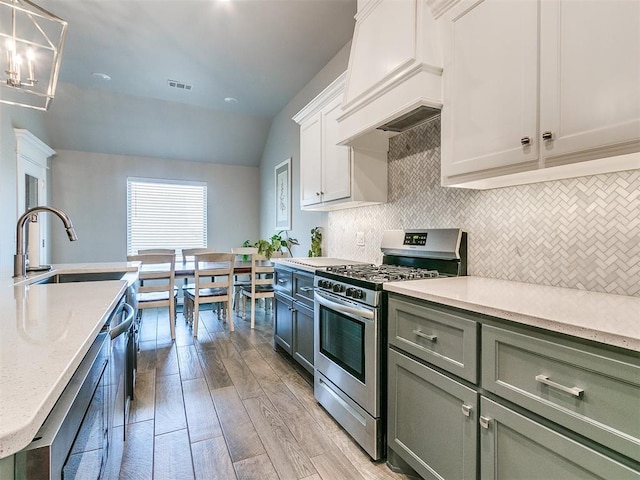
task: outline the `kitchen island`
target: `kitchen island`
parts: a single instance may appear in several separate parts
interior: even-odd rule
[[[13,279],[9,271],[0,271],[0,317],[3,323],[0,338],[0,459],[10,456],[29,444],[63,391],[99,332],[129,285],[137,279],[138,262],[115,262],[54,265],[50,271],[31,275],[24,279]],[[121,280],[112,280],[66,283],[43,283],[57,275],[72,274],[103,273],[109,272],[127,272]]]

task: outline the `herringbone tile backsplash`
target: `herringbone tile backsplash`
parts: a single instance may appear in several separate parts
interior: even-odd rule
[[[440,187],[440,121],[436,120],[391,138],[389,156],[389,196],[387,204],[329,212],[326,240],[327,256],[381,263],[380,241],[384,229],[460,227],[468,233],[468,274],[472,275],[627,295],[640,296],[640,170],[585,177],[484,191]],[[356,246],[355,236],[358,231],[365,233],[365,247]]]

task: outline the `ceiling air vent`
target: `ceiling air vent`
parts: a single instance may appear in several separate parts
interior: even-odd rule
[[[174,80],[168,80],[168,85],[169,87],[178,89],[188,91],[192,90],[192,85],[187,84],[184,82],[182,82]]]

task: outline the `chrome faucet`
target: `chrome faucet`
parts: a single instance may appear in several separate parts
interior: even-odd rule
[[[77,237],[72,223],[67,214],[60,210],[52,207],[44,206],[37,206],[26,211],[17,221],[17,245],[16,254],[14,257],[14,277],[26,277],[26,247],[24,243],[24,227],[28,219],[38,213],[47,211],[53,213],[59,217],[63,223],[70,241],[76,241]]]

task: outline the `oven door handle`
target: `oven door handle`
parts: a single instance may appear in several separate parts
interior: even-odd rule
[[[316,291],[314,294],[314,299],[321,305],[338,312],[357,317],[362,318],[369,320],[374,320],[374,312],[370,310],[362,308],[357,308],[349,306],[336,302],[330,300],[318,292]]]

